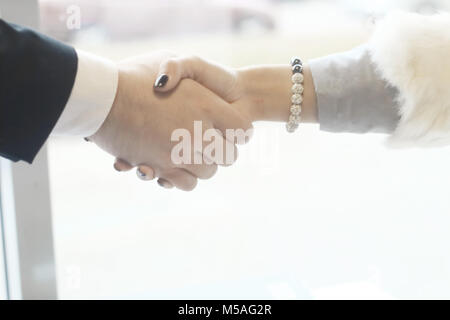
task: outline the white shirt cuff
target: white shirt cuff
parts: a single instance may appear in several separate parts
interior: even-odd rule
[[[115,98],[118,84],[118,68],[112,61],[78,50],[77,49],[78,61],[78,67],[72,91],[68,101],[52,132],[52,135],[69,135],[87,137],[95,133],[101,126],[109,113]]]

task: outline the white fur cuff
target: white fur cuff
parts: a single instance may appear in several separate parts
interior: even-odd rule
[[[414,145],[419,146],[427,146],[446,145],[450,144],[450,14],[444,13],[431,16],[426,16],[410,13],[395,13],[390,15],[378,24],[371,42],[371,51],[373,60],[378,70],[384,79],[399,90],[398,103],[399,101],[401,119],[394,133],[389,140],[391,146],[401,147]]]

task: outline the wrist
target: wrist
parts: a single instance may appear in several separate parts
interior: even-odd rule
[[[243,68],[238,71],[240,80],[242,82],[244,95],[245,95],[247,112],[253,121],[279,121],[284,122],[288,120],[290,113],[291,100],[292,94],[291,90],[292,84],[292,71],[290,65],[274,65],[270,66],[262,66]],[[305,64],[304,73],[304,86],[302,116],[302,122],[306,122],[313,123],[317,122],[317,111],[315,90],[310,69]]]

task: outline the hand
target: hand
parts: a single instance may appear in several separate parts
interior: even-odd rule
[[[203,130],[214,129],[221,133],[225,133],[226,129],[249,129],[251,125],[250,121],[227,103],[207,89],[192,80],[183,81],[173,92],[161,93],[153,91],[153,86],[160,64],[170,58],[168,54],[159,53],[124,61],[119,64],[119,84],[116,96],[111,111],[100,129],[88,139],[95,142],[98,146],[120,159],[120,163],[132,166],[141,166],[146,179],[161,177],[160,184],[166,184],[173,185],[183,190],[191,190],[197,185],[197,178],[204,179],[212,177],[217,169],[217,163],[185,164],[173,164],[171,157],[172,148],[178,143],[171,141],[171,135],[175,129],[184,128],[193,136],[194,121],[202,121]],[[237,156],[235,143],[218,136],[226,150],[233,150]],[[202,140],[201,150],[192,149],[191,160],[197,152],[201,153],[204,145]],[[200,157],[205,160],[204,155]]]
[[[169,57],[161,62],[155,88],[158,92],[170,92],[183,83],[182,79],[188,78],[196,81],[216,94],[229,103],[237,111],[252,121],[286,121],[289,117],[289,111],[291,95],[291,67],[287,65],[272,65],[251,67],[239,69],[227,68],[195,56],[188,57]],[[302,112],[302,122],[316,123],[318,118],[317,111],[315,90],[310,69],[305,64],[304,73],[304,97]],[[128,170],[133,167],[121,161],[117,161],[115,166],[123,170]],[[146,172],[152,172],[152,168],[147,166],[140,166],[139,170]]]
[[[163,85],[157,85],[155,90],[162,92],[168,92],[176,88],[182,79],[192,79],[206,87],[229,103],[238,111],[252,121],[279,121],[286,122],[289,118],[292,93],[290,89],[292,85],[291,79],[292,73],[291,68],[288,64],[284,65],[265,65],[234,69],[222,66],[196,56],[188,57],[171,57],[161,63],[159,71],[158,79],[165,78]],[[306,64],[304,70],[304,97],[302,115],[302,122],[317,122],[317,114],[315,90],[310,69]]]

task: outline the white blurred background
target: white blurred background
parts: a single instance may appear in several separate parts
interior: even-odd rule
[[[54,139],[49,144],[52,206],[54,218],[59,297],[64,299],[93,298],[135,298],[226,299],[253,298],[257,299],[384,298],[450,298],[450,186],[450,149],[393,151],[385,149],[383,135],[330,134],[319,131],[317,126],[305,125],[294,135],[287,135],[281,123],[258,123],[253,141],[240,149],[240,161],[234,166],[220,170],[214,179],[200,182],[196,190],[189,193],[173,190],[164,190],[155,183],[141,182],[134,173],[120,174],[112,169],[113,158],[80,139]],[[390,11],[400,9],[427,14],[448,9],[449,1],[427,0],[377,1],[306,1],[117,0],[75,1],[41,0],[41,24],[44,31],[76,46],[115,60],[160,49],[168,49],[181,53],[193,53],[237,67],[250,64],[286,63],[295,55],[308,59],[352,48],[368,40],[375,21]],[[68,8],[74,4],[81,10],[81,29],[67,29]]]

